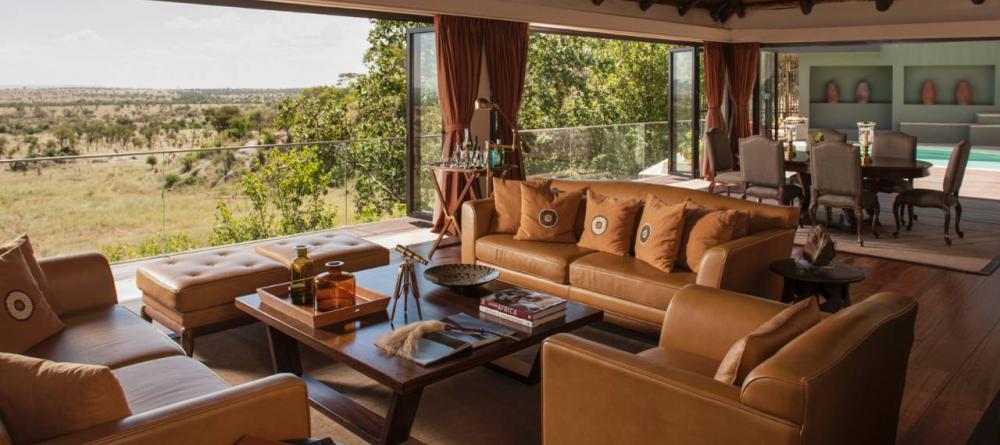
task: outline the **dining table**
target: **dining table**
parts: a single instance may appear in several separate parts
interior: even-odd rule
[[[876,180],[912,180],[930,175],[930,168],[934,165],[929,161],[901,158],[871,156],[869,162],[862,162],[861,169],[861,175],[863,179]],[[794,172],[798,174],[804,188],[802,208],[808,210],[811,199],[811,181],[809,151],[796,151],[795,156],[790,159],[786,157],[784,162],[786,171]]]

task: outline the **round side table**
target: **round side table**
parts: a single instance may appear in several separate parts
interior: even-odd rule
[[[782,301],[788,303],[800,301],[805,298],[816,297],[821,309],[826,312],[835,312],[851,304],[849,289],[849,285],[864,280],[866,276],[863,270],[846,264],[835,261],[825,267],[809,267],[801,264],[795,259],[789,258],[775,261],[770,264],[770,270],[784,278]]]

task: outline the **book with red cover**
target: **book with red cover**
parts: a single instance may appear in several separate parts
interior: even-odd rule
[[[566,300],[550,295],[522,288],[510,288],[481,298],[481,306],[526,320],[540,319],[565,309]]]

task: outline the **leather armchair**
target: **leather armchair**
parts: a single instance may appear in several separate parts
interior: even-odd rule
[[[894,443],[909,351],[912,345],[916,303],[913,299],[890,293],[877,294],[821,321],[753,370],[741,387],[714,381],[714,372],[731,345],[784,308],[784,304],[735,293],[690,285],[677,293],[667,311],[658,347],[634,355],[565,333],[546,340],[542,348],[542,403],[543,443],[547,445],[623,443],[746,444],[879,444]]]

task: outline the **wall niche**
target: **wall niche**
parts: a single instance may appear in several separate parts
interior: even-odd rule
[[[924,82],[932,81],[936,88],[936,101],[934,105],[957,105],[958,101],[955,96],[956,88],[961,81],[966,81],[971,87],[971,101],[968,105],[989,106],[994,105],[995,79],[995,67],[991,65],[938,65],[932,66],[910,65],[904,67],[904,104],[909,105],[923,105],[921,94]]]

